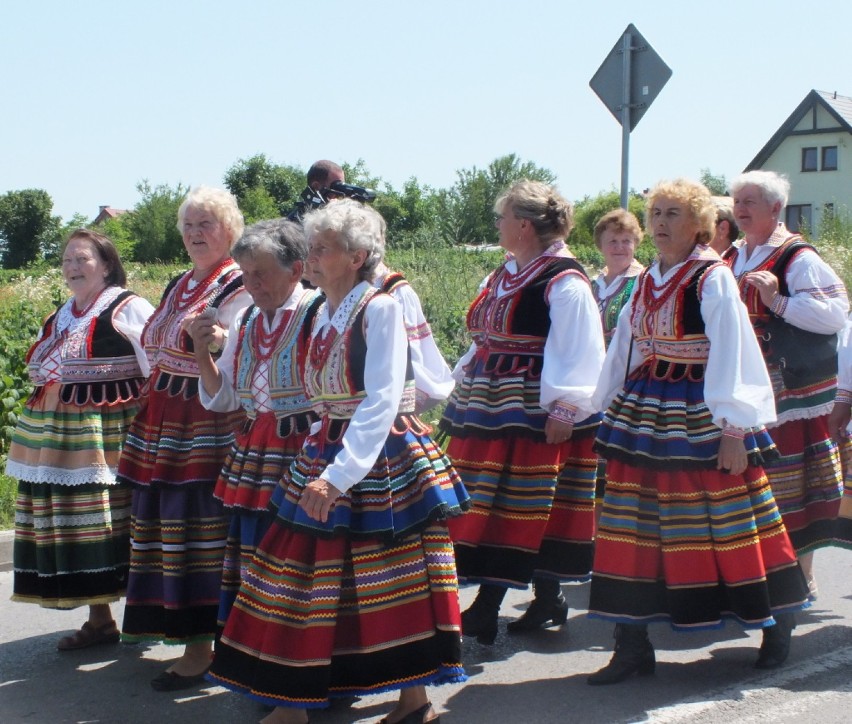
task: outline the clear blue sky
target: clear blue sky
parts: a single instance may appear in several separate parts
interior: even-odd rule
[[[353,162],[362,157],[370,170],[398,187],[411,176],[435,187],[452,185],[457,169],[483,165],[508,152],[554,170],[563,193],[573,199],[618,186],[620,177],[620,127],[587,84],[628,23],[632,21],[672,69],[674,75],[632,134],[630,184],[639,190],[663,178],[698,175],[702,167],[731,178],[744,167],[812,88],[852,95],[852,3],[845,0],[807,2],[777,1],[655,2],[524,0],[339,1],[289,2],[282,0],[76,0],[3,1],[0,7],[0,192],[33,187],[47,189],[64,219],[77,211],[94,217],[101,203],[128,209],[137,202],[136,182],[222,185],[223,172],[238,159],[262,152],[276,162],[307,166],[318,157]]]

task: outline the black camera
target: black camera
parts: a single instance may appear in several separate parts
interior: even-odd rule
[[[305,214],[310,211],[324,206],[331,200],[342,198],[349,198],[364,203],[372,203],[376,197],[376,192],[372,190],[352,184],[348,184],[340,181],[336,181],[326,187],[315,190],[307,187],[302,193],[299,201],[288,216],[288,220],[300,222]]]

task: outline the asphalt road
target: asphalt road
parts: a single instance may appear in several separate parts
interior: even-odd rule
[[[752,668],[761,635],[730,624],[715,632],[676,634],[665,625],[650,628],[658,659],[657,674],[608,687],[589,687],[585,675],[605,665],[611,653],[611,625],[585,617],[589,585],[564,586],[571,610],[567,626],[526,636],[507,636],[504,623],[522,612],[529,594],[511,591],[502,608],[501,634],[492,648],[465,639],[464,656],[469,682],[429,690],[443,723],[502,724],[512,722],[539,724],[635,722],[689,722],[694,724],[849,722],[852,713],[852,552],[830,548],[816,553],[816,568],[820,589],[820,599],[799,618],[790,659],[784,669],[763,673]],[[84,611],[60,612],[10,602],[12,573],[0,571],[0,722],[33,724],[69,722],[163,724],[170,722],[203,722],[207,724],[257,721],[265,715],[257,704],[215,686],[170,695],[153,691],[148,683],[177,652],[165,646],[112,646],[77,652],[58,652],[54,646],[59,637],[78,627],[86,617]],[[312,723],[377,722],[391,707],[394,694],[364,698],[350,710],[314,712]],[[0,567],[8,558],[8,535],[0,535]],[[474,588],[462,590],[463,606],[472,600]],[[120,621],[123,606],[116,604],[113,611]]]

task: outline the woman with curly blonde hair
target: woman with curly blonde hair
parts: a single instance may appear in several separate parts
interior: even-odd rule
[[[609,664],[588,678],[591,685],[615,684],[633,674],[651,674],[655,667],[655,652],[647,634],[647,624],[664,620],[680,631],[719,627],[727,617],[765,632],[756,667],[773,668],[782,665],[789,651],[793,612],[804,606],[808,591],[762,465],[777,453],[763,426],[775,420],[772,388],[733,275],[716,252],[707,247],[716,217],[709,192],[697,182],[678,180],[657,185],[647,199],[646,225],[658,250],[658,260],[638,278],[636,292],[621,314],[593,400],[606,412],[594,447],[606,461],[606,488],[596,540],[589,608],[590,615],[615,622],[615,652]]]

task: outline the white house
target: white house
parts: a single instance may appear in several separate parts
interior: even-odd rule
[[[848,216],[852,209],[852,98],[832,92],[812,90],[804,99],[748,165],[746,171],[761,169],[785,174],[791,183],[790,199],[785,212],[786,225],[793,231],[804,230],[815,233],[825,213],[842,213]]]

